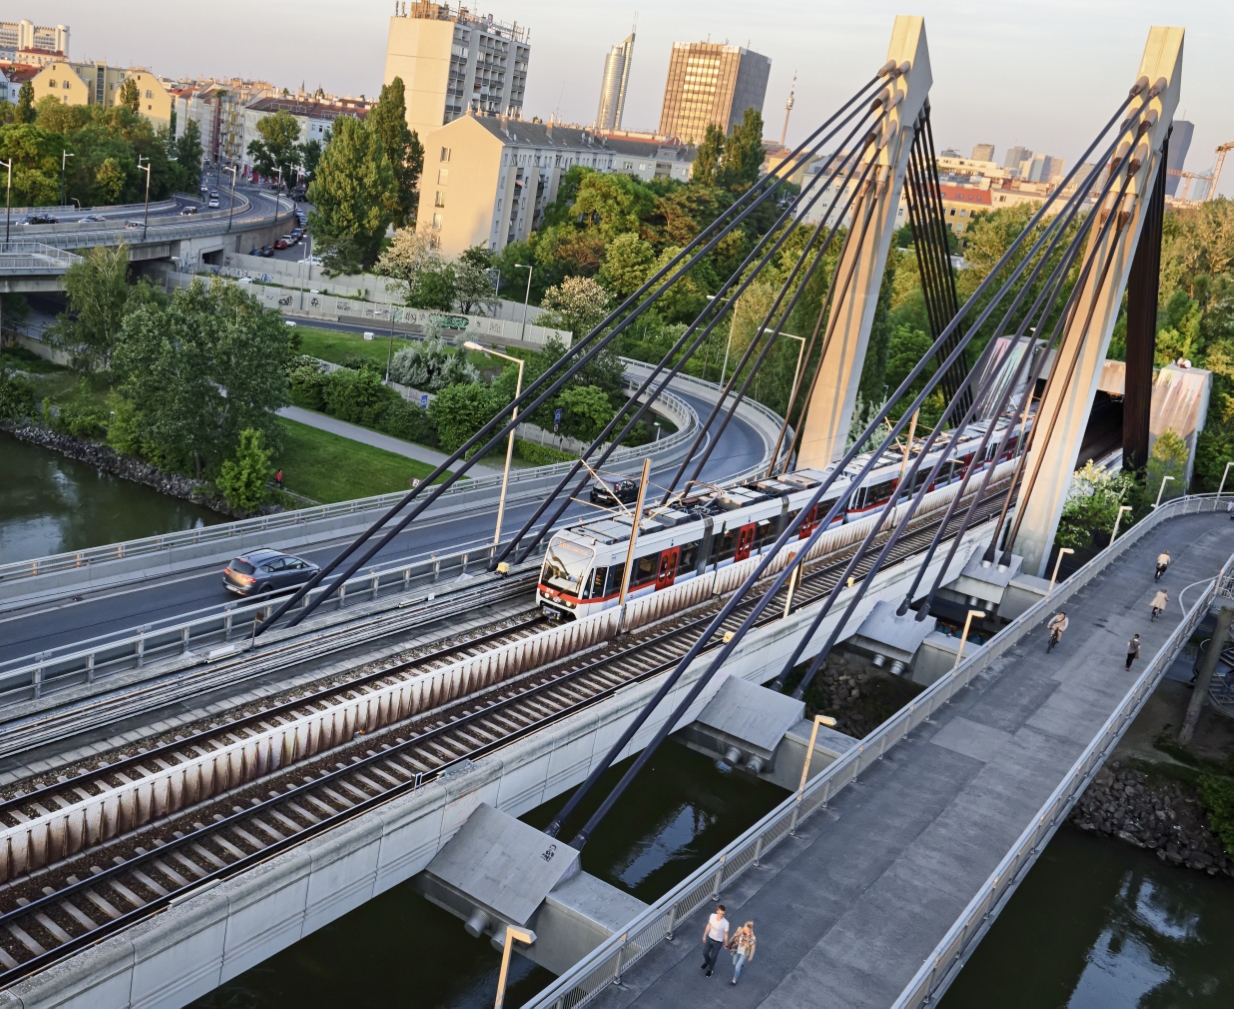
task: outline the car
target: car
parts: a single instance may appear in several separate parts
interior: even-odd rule
[[[285,326],[292,328],[296,328],[297,324],[294,320],[285,320]]]
[[[209,194],[209,187],[203,183],[199,188],[199,191],[203,194]]]
[[[238,282],[239,284],[248,285],[253,283],[253,278],[246,276],[239,278]]]
[[[232,560],[223,571],[223,585],[230,592],[243,596],[263,596],[294,588],[304,583],[318,571],[318,565],[306,560],[268,548],[259,548],[247,552]]]
[[[125,230],[142,230],[144,226],[142,221],[127,221],[124,226]]]
[[[45,214],[30,214],[22,217],[16,223],[21,226],[38,225],[54,224],[58,223],[58,219],[53,216]]]
[[[274,249],[279,250],[287,249],[290,244],[286,236],[279,239],[274,243]]]
[[[195,206],[185,206],[180,211],[180,216],[188,216],[197,214],[198,210]]]
[[[213,197],[209,200],[208,207],[211,209],[215,209],[219,208],[220,204],[219,200]]]
[[[253,255],[266,258],[271,258],[274,254],[274,250],[272,246],[267,245],[258,249],[254,250]]]
[[[217,199],[219,196],[219,191],[211,189],[209,194],[212,199]]]
[[[78,223],[100,223],[105,222],[105,218],[99,215],[91,214],[80,219]]]
[[[601,505],[612,506],[620,502],[624,504],[631,504],[637,501],[639,489],[638,481],[627,479],[619,479],[611,484],[611,489],[599,482],[591,488],[589,495],[591,503]]]

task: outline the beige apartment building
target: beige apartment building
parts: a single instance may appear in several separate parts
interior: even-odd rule
[[[697,143],[703,139],[708,125],[715,124],[727,133],[740,121],[746,109],[753,107],[761,113],[764,102],[771,62],[769,58],[742,47],[706,42],[674,43],[665,90],[658,133],[688,143]]]
[[[516,23],[508,25],[474,13],[467,8],[427,2],[404,4],[402,13],[390,18],[384,81],[388,85],[396,76],[404,81],[408,124],[421,138],[470,112],[521,118],[530,52],[528,31]]]
[[[119,103],[124,82],[131,78],[137,84],[139,99],[138,112],[156,127],[171,127],[172,97],[159,79],[143,68],[126,68],[112,67],[102,63],[71,63],[61,59],[44,66],[32,79],[36,103],[45,97],[52,96],[64,104],[75,105],[97,104],[111,106]]]
[[[602,172],[622,172],[645,178],[688,178],[694,155],[693,149],[656,142],[609,138],[584,128],[520,121],[507,117],[467,115],[440,128],[425,137],[425,161],[421,181],[417,224],[429,232],[433,245],[447,256],[457,256],[472,246],[484,245],[496,253],[513,241],[525,240],[540,224],[545,207],[556,200],[561,177],[576,164]]]
[[[43,66],[55,59],[65,60],[69,58],[69,44],[70,30],[66,25],[46,26],[37,25],[29,20],[24,19],[19,21],[0,21],[0,61],[28,65]]]
[[[174,91],[178,136],[191,119],[197,124],[205,157],[216,163],[239,165],[246,160],[247,106],[260,99],[273,96],[276,88],[268,82],[236,79],[213,79],[189,83]]]

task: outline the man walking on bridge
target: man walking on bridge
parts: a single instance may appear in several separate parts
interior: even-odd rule
[[[704,961],[700,968],[706,970],[706,977],[711,977],[720,950],[727,947],[728,941],[729,923],[724,915],[726,910],[724,904],[719,904],[715,913],[711,915],[705,927],[703,935],[704,951]]]
[[[1127,647],[1126,670],[1130,671],[1133,661],[1139,656],[1140,646],[1140,636],[1136,633],[1129,642]]]

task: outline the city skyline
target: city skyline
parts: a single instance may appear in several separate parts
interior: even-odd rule
[[[936,143],[964,151],[986,141],[1002,151],[1017,143],[1052,152],[1074,164],[1094,126],[1096,111],[1120,100],[1109,81],[1132,78],[1148,25],[1166,21],[1187,27],[1187,84],[1182,103],[1196,130],[1186,170],[1203,173],[1211,166],[1215,146],[1234,139],[1234,114],[1223,99],[1224,44],[1234,33],[1234,6],[1181,0],[1167,12],[1147,3],[1042,4],[983,8],[981,17],[956,0],[915,5],[926,18],[934,65],[933,105]],[[316,0],[301,2],[294,20],[280,6],[250,10],[241,33],[220,18],[183,30],[182,16],[172,9],[152,9],[135,26],[81,0],[49,0],[37,12],[40,22],[73,25],[74,58],[147,66],[162,76],[260,76],[287,87],[320,85],[333,93],[375,96],[380,88],[390,4],[371,0],[343,8]],[[773,59],[765,110],[781,108],[795,67],[801,71],[788,143],[799,141],[884,55],[893,17],[902,6],[878,0],[860,7],[833,5],[812,10],[796,8],[783,17],[728,0],[704,4],[689,0],[668,10],[642,11],[639,21],[639,59],[631,74],[623,124],[629,130],[656,128],[673,42],[706,39],[751,47]],[[491,7],[495,18],[528,26],[537,55],[529,74],[524,114],[589,124],[599,104],[600,68],[613,40],[627,35],[635,7],[589,11],[582,26],[575,7],[560,0],[503,0]],[[1070,90],[1090,98],[1083,102],[1056,100]],[[1227,174],[1220,191],[1234,195],[1234,179]],[[780,122],[768,120],[767,137],[778,136]],[[1064,16],[1072,19],[1064,32],[1059,23]],[[1001,86],[990,87],[995,71]]]

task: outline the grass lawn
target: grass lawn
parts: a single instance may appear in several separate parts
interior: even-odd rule
[[[272,460],[272,465],[283,468],[285,485],[288,490],[322,503],[340,501],[409,489],[411,478],[423,478],[433,471],[429,465],[280,417],[278,421],[283,430],[283,451]]]
[[[301,353],[337,364],[353,363],[358,359],[375,364],[384,372],[390,350],[389,330],[382,332],[379,320],[375,320],[373,341],[365,340],[361,333],[354,333],[321,329],[301,324],[297,327],[301,338]],[[468,360],[488,377],[498,374],[507,362],[492,358],[482,353],[468,351]],[[395,333],[393,348],[394,355],[416,342]]]

